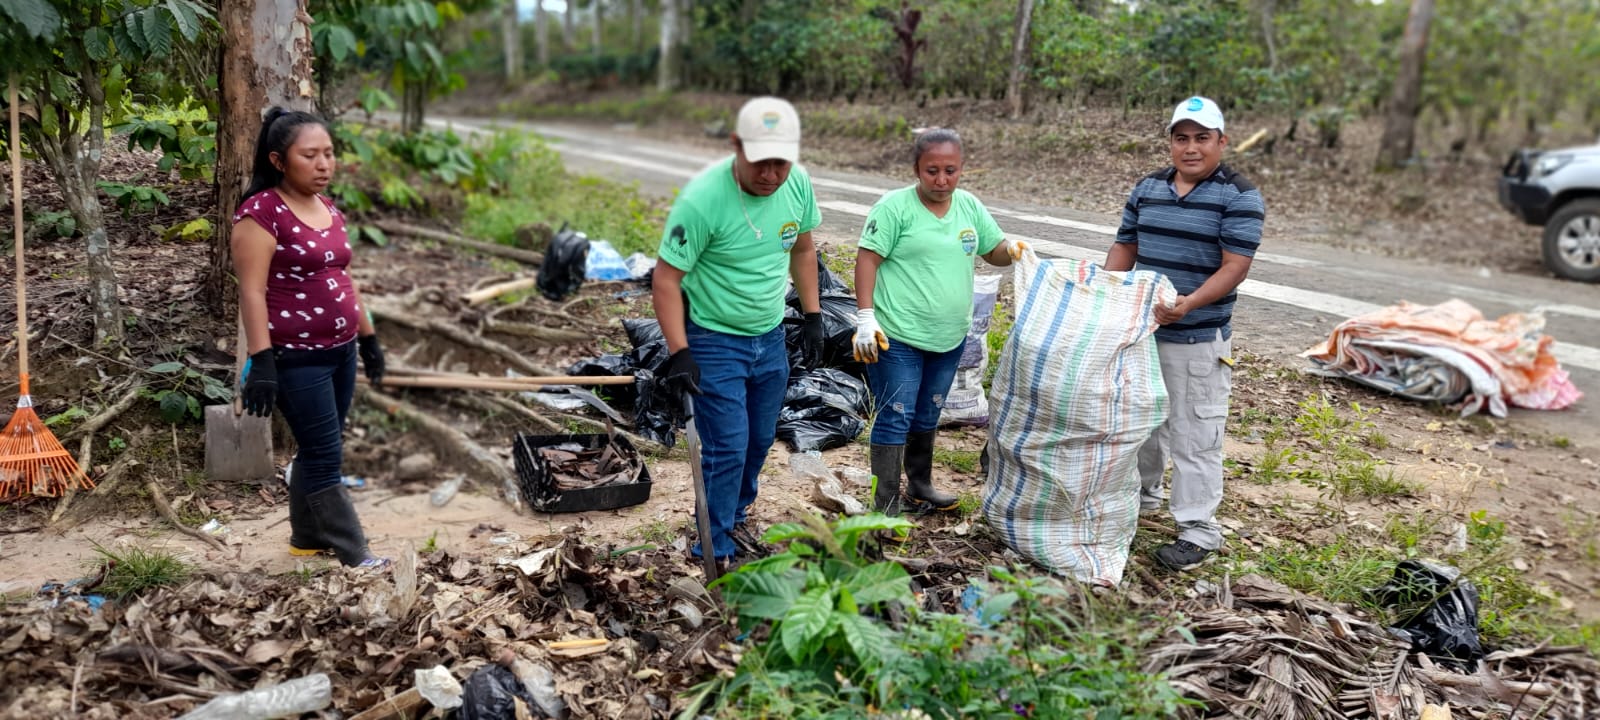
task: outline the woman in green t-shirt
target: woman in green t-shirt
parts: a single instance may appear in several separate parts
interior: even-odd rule
[[[877,411],[872,425],[870,464],[878,480],[874,503],[877,511],[894,514],[900,511],[902,466],[907,483],[903,499],[908,507],[920,510],[951,510],[959,503],[957,497],[935,491],[931,480],[934,437],[943,400],[952,383],[971,320],[975,254],[996,266],[1009,265],[1027,245],[1007,240],[991,215],[975,196],[957,188],[963,166],[962,141],[952,129],[933,129],[918,136],[912,150],[917,184],[886,193],[870,211],[860,240],[855,275],[858,309],[854,351],[857,360],[868,364],[868,380]]]

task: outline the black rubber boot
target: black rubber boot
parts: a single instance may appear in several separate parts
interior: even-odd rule
[[[286,472],[286,479],[289,495],[289,519],[291,531],[289,554],[302,557],[333,553],[328,543],[322,540],[318,531],[305,495],[294,481],[294,463],[292,462]]]
[[[938,492],[933,486],[931,478],[932,472],[934,441],[936,431],[930,431],[908,434],[904,458],[906,481],[906,503],[909,508],[922,512],[955,510],[959,505],[959,497]]]
[[[318,536],[323,539],[343,565],[354,567],[386,564],[386,561],[372,557],[357,514],[345,487],[341,484],[310,494],[306,499]]]
[[[876,476],[876,488],[873,500],[873,510],[893,517],[901,512],[901,481],[903,461],[905,457],[905,445],[882,445],[872,444],[870,448],[870,465],[872,474]]]

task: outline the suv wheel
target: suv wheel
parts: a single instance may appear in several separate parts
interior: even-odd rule
[[[1543,244],[1543,260],[1547,268],[1559,276],[1573,280],[1593,282],[1600,281],[1600,198],[1586,198],[1567,203],[1554,214],[1545,225]]]

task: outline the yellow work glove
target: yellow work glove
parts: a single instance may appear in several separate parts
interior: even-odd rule
[[[1019,240],[1008,240],[1007,243],[1010,257],[1014,261],[1020,260],[1025,252],[1032,248],[1027,242]]]

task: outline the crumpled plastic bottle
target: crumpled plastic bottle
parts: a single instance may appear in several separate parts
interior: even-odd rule
[[[218,697],[182,716],[179,720],[267,720],[284,717],[296,717],[305,713],[318,711],[330,706],[332,699],[331,679],[323,672],[287,681],[278,685],[237,694]]]

